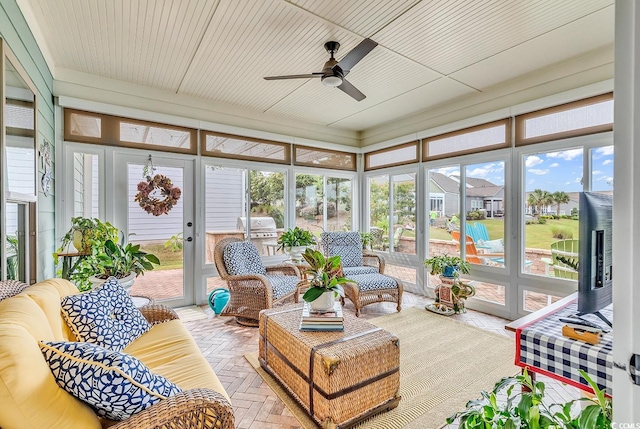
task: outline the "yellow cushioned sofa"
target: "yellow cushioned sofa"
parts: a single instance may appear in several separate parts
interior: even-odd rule
[[[161,401],[121,422],[101,421],[90,407],[58,386],[38,345],[38,341],[77,341],[61,316],[60,305],[61,297],[78,293],[76,286],[63,279],[51,279],[35,284],[16,295],[0,302],[0,428],[5,429],[40,429],[45,428],[88,429],[110,426],[116,428],[234,428],[233,411],[227,394],[215,373],[200,351],[193,338],[171,309],[158,305],[145,306],[140,310],[153,327],[126,347],[123,352],[136,357],[152,371],[177,384],[182,392]]]

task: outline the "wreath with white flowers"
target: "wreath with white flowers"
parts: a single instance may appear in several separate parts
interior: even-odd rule
[[[135,197],[134,201],[139,202],[140,207],[144,209],[147,213],[157,216],[168,213],[178,201],[181,195],[181,190],[173,185],[170,178],[163,175],[157,174],[152,178],[148,175],[146,181],[141,181],[137,186],[138,192]],[[160,194],[163,198],[161,199],[155,196],[153,192],[159,190]]]

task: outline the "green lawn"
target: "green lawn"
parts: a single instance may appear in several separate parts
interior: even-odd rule
[[[160,265],[155,267],[154,270],[159,270],[180,269],[183,265],[183,251],[178,251],[174,252],[168,249],[165,249],[163,243],[146,243],[141,246],[141,250],[156,255],[159,259],[161,263]]]
[[[571,231],[574,239],[578,239],[579,227],[579,222],[571,219],[557,219],[559,220],[548,219],[546,224],[536,224],[526,225],[525,229],[526,233],[526,248],[550,249],[550,244],[560,239],[553,237],[552,231],[553,227],[557,227]],[[486,226],[490,239],[496,239],[504,236],[504,224],[503,220],[486,219],[480,222]],[[430,237],[434,239],[447,240],[451,240],[451,235],[444,229],[440,228],[430,227]]]

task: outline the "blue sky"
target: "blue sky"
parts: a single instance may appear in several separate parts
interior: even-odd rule
[[[570,192],[579,192],[583,190],[581,182],[583,175],[583,148],[577,148],[559,151],[533,154],[525,157],[526,175],[525,174],[526,193],[538,188],[551,192],[561,191]],[[611,190],[613,186],[613,146],[607,146],[593,149],[592,158],[592,190],[596,191]],[[491,162],[467,166],[467,177],[483,178],[497,185],[504,185],[504,162]],[[434,169],[434,171],[447,175],[459,175],[459,165]]]

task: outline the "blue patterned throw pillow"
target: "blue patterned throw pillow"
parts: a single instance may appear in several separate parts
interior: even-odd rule
[[[78,341],[91,343],[115,351],[121,351],[134,340],[149,330],[151,326],[116,279],[112,277],[98,288],[89,292],[63,297],[61,301],[61,307],[63,316]]]
[[[39,342],[40,348],[59,386],[77,398],[87,403],[94,408],[98,416],[113,420],[123,420],[166,398],[182,392],[177,386],[163,377],[153,373],[139,360],[127,354],[108,350],[99,346],[82,342]]]

